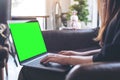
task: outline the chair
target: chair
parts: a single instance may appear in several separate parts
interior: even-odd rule
[[[8,53],[6,53],[6,47],[8,50],[9,45],[7,39],[8,38],[2,39],[1,38],[1,34],[0,37],[0,43],[1,43],[3,44],[0,44],[0,46],[2,46],[0,50],[0,55],[1,57],[1,53],[3,57],[1,58],[0,63],[0,80],[4,80],[4,74],[3,76],[4,72],[3,74],[4,71],[3,70],[5,65],[6,73],[6,75],[8,75],[7,64],[8,57]],[[6,21],[11,18],[11,0],[0,0],[0,23],[1,23],[4,24],[2,23],[6,24]],[[3,33],[6,35],[6,32]],[[3,42],[1,42],[1,41],[2,41]],[[7,50],[7,52],[8,52],[8,51]],[[3,54],[4,54],[4,55],[3,56]]]
[[[5,67],[6,72],[6,76],[8,76],[8,67],[7,63],[8,59],[9,45],[7,40],[8,32],[7,26],[4,24],[0,24],[0,80],[4,80],[4,73],[3,68]]]
[[[0,50],[0,80],[4,80],[4,66],[6,71],[6,76],[8,76],[8,67],[7,63],[8,57],[8,52],[6,48],[5,47],[1,47]]]
[[[95,49],[99,49],[100,47],[97,42],[94,42],[93,40],[97,35],[98,30],[96,29],[83,29],[81,30],[63,30],[59,31],[57,30],[53,30],[43,31],[43,35],[47,46],[48,52],[57,52],[63,50],[70,50],[81,51],[85,51]],[[96,62],[98,63],[87,64],[83,64],[74,66],[67,74],[65,80],[120,80],[120,62]]]

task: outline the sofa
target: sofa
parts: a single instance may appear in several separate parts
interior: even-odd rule
[[[97,29],[84,29],[80,30],[50,30],[41,32],[43,33],[43,35],[47,48],[47,50],[50,52],[54,52],[62,50],[78,50],[76,51],[87,49],[94,49],[99,47],[99,46],[98,42],[96,42],[93,40],[97,34]]]
[[[99,49],[100,47],[97,41],[96,43],[93,39],[94,38],[97,36],[98,29],[82,29],[80,30],[63,30],[59,31],[57,30],[53,30],[43,31],[43,35],[45,40],[48,51],[49,52],[58,52],[62,50],[70,50],[81,51],[85,51],[95,49]],[[77,65],[72,68],[68,73],[65,78],[65,80],[120,80],[120,63],[118,62],[95,62],[97,63],[85,64]]]

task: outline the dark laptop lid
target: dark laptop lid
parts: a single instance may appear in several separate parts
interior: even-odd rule
[[[11,33],[15,48],[19,59],[20,63],[35,57],[39,55],[44,54],[46,52],[47,52],[46,46],[43,38],[39,23],[37,20],[32,21],[26,20],[25,21],[21,20],[22,21],[8,21],[8,25]]]

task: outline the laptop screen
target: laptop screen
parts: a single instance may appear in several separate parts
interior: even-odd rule
[[[20,62],[22,62],[29,59],[41,54],[46,53],[44,52],[48,52],[47,51],[44,40],[42,34],[39,23],[37,22],[39,21],[18,21],[14,22],[15,21],[11,22],[8,22],[8,26],[9,26],[12,37],[14,44],[15,47],[17,52],[18,57]]]

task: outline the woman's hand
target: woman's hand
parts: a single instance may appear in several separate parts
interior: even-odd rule
[[[58,54],[49,54],[40,61],[45,64],[49,62],[53,62],[58,63],[65,65],[68,65],[70,60],[69,61],[69,56],[62,55]]]
[[[60,54],[70,56],[80,55],[80,52],[70,51],[72,50],[68,51],[63,50],[65,51],[61,51],[57,54]]]

